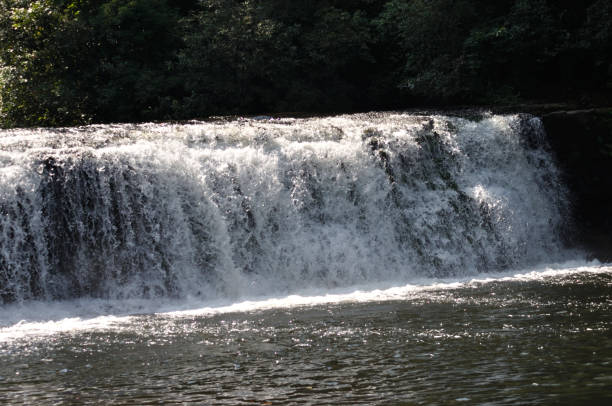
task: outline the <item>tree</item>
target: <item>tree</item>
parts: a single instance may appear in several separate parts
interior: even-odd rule
[[[76,0],[38,0],[33,2],[22,0],[3,0],[1,4],[0,29],[2,40],[0,47],[0,120],[4,126],[55,125],[79,124],[91,121],[137,121],[156,118],[163,114],[160,101],[178,88],[172,78],[172,66],[181,43],[178,27],[179,13],[170,7],[166,0]]]
[[[0,3],[0,34],[2,41],[0,48],[0,121],[3,126],[45,125],[72,124],[88,121],[82,105],[87,102],[85,95],[79,94],[77,81],[73,81],[70,69],[78,50],[77,39],[87,35],[84,28],[75,23],[77,16],[75,9],[70,7],[72,3],[49,0],[28,1],[20,0],[5,0]]]

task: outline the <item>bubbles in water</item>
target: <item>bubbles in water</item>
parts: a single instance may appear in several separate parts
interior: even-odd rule
[[[466,275],[550,261],[563,257],[559,236],[567,215],[566,195],[547,149],[539,120],[531,117],[485,115],[478,122],[454,117],[382,113],[298,120],[246,120],[178,125],[104,125],[56,130],[14,130],[0,132],[0,298],[0,302],[92,297],[121,299],[167,297],[226,298],[286,292],[310,286],[330,288],[374,281],[408,281],[416,276]]]

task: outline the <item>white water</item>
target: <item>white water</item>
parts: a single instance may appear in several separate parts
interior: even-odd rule
[[[317,290],[383,282],[406,283],[423,278],[463,277],[558,262],[576,255],[562,250],[560,235],[567,230],[568,206],[538,118],[488,115],[477,121],[454,117],[399,114],[371,114],[312,119],[252,120],[174,125],[110,125],[58,130],[16,130],[0,132],[0,302],[48,301],[78,298],[133,301],[162,297],[174,300],[239,301],[241,297],[280,296],[310,288]]]
[[[74,333],[88,331],[127,331],[138,334],[141,314],[155,314],[172,325],[174,319],[187,319],[197,317],[209,317],[221,314],[264,311],[274,309],[291,309],[296,307],[396,301],[410,300],[432,293],[439,294],[447,290],[464,290],[492,283],[527,282],[541,282],[574,276],[604,274],[612,274],[612,266],[596,263],[568,263],[520,271],[510,271],[475,277],[447,278],[437,279],[423,278],[415,280],[411,284],[395,285],[393,283],[364,285],[347,288],[338,288],[322,292],[307,290],[286,296],[271,296],[234,302],[226,301],[208,302],[196,299],[186,300],[124,300],[116,301],[85,299],[55,302],[32,302],[25,304],[13,304],[5,306],[5,311],[0,317],[0,344],[24,338],[42,338],[60,333]]]

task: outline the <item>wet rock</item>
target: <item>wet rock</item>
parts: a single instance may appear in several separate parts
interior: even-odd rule
[[[570,189],[577,232],[576,238],[581,246],[591,252],[593,257],[603,261],[612,261],[612,222],[612,108],[582,110],[558,111],[543,115],[542,119],[551,145],[560,166],[564,173],[565,181]]]

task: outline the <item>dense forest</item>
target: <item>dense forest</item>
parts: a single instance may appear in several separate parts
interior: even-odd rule
[[[321,113],[428,106],[568,101],[586,105],[607,103],[612,92],[612,2],[605,0],[255,0],[0,0],[0,125],[4,127],[73,125],[82,123],[204,118],[212,115],[293,112]]]

